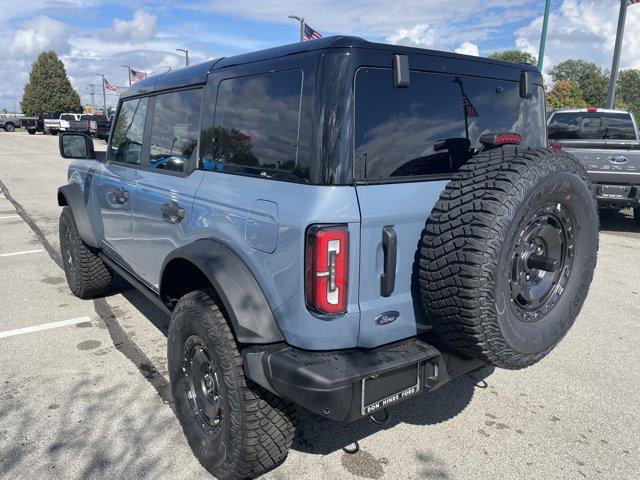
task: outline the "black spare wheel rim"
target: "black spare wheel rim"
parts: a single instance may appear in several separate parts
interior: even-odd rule
[[[183,386],[181,390],[192,415],[205,435],[210,438],[215,437],[221,427],[223,419],[223,411],[222,407],[223,399],[218,375],[215,370],[211,356],[201,339],[195,335],[189,337],[185,343],[182,367],[182,380]]]
[[[559,203],[549,203],[538,209],[525,219],[516,238],[511,257],[510,287],[512,308],[516,316],[523,322],[532,323],[543,319],[553,308],[562,296],[570,276],[575,256],[575,217],[569,208]]]

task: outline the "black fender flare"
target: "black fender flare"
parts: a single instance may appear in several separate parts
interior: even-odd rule
[[[261,289],[253,275],[238,255],[226,245],[214,239],[200,239],[179,248],[168,255],[163,262],[160,279],[160,297],[165,304],[172,302],[166,291],[169,279],[164,274],[171,275],[167,269],[171,262],[185,260],[196,266],[207,278],[218,294],[227,312],[237,339],[240,343],[255,344],[264,344],[284,341],[282,335],[277,326],[270,307]]]
[[[57,196],[59,206],[68,206],[71,208],[79,234],[84,243],[94,248],[99,248],[100,246],[92,226],[87,210],[84,192],[78,183],[71,183],[66,185],[59,187]]]

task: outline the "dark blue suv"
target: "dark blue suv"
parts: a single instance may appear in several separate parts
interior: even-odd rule
[[[389,406],[442,385],[452,378],[487,365],[513,369],[525,368],[548,354],[571,327],[586,296],[596,262],[598,215],[584,168],[569,155],[546,149],[544,79],[535,67],[412,48],[375,44],[351,37],[332,37],[213,61],[141,80],[121,96],[105,158],[96,158],[90,138],[78,133],[60,135],[61,156],[76,159],[69,168],[69,183],[59,189],[61,248],[69,287],[81,299],[108,293],[114,273],[123,277],[171,315],[168,343],[169,372],[178,418],[198,460],[220,479],[257,477],[284,460],[293,439],[296,405],[338,422],[388,415]]]

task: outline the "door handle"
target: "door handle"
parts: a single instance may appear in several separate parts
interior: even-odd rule
[[[176,224],[181,222],[185,215],[185,209],[180,207],[175,203],[165,203],[161,208],[163,220],[169,223],[173,223]]]
[[[129,192],[125,189],[122,186],[114,191],[115,199],[116,203],[120,205],[122,205],[126,204],[129,199]]]
[[[380,292],[383,297],[388,297],[393,293],[395,286],[396,265],[397,255],[397,235],[394,228],[391,226],[385,226],[382,231],[382,243],[384,260],[383,261],[383,271],[381,278]]]

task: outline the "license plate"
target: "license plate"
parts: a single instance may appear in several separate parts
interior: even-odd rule
[[[601,195],[603,197],[621,199],[628,197],[629,188],[625,186],[610,185],[602,186]]]
[[[369,415],[415,395],[419,392],[421,387],[419,377],[420,371],[419,364],[413,365],[367,378],[362,380],[362,404],[361,415]]]

